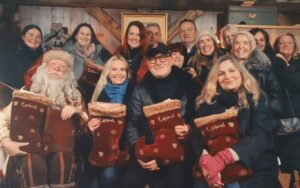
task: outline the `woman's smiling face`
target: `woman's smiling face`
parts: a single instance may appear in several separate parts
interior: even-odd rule
[[[141,38],[140,37],[140,32],[138,27],[134,25],[132,25],[129,29],[127,37],[127,42],[130,48],[132,49],[140,47]]]
[[[120,85],[120,84],[124,83],[127,78],[127,67],[126,62],[123,61],[119,59],[116,59],[111,63],[109,72],[108,77],[112,84],[116,85]]]

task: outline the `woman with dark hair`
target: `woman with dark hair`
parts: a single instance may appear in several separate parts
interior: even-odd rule
[[[9,84],[14,87],[19,88],[20,88],[24,85],[23,76],[25,73],[43,53],[43,50],[41,46],[42,40],[42,32],[40,28],[36,25],[30,24],[32,25],[29,25],[25,26],[21,32],[21,40],[17,48],[13,57],[12,58],[12,69],[11,78]]]
[[[187,57],[187,49],[182,43],[178,42],[176,43],[172,43],[168,45],[169,48],[171,52],[171,60],[173,61],[173,65],[177,66],[179,68],[183,68],[188,60]]]
[[[102,70],[106,60],[110,56],[108,52],[103,47],[99,42],[93,29],[91,25],[86,23],[80,23],[75,29],[70,37],[64,45],[63,49],[73,55],[75,59],[74,64],[73,70],[74,72],[75,78],[78,82],[81,91],[84,99],[86,103],[90,102],[91,97],[94,90],[94,86],[99,78],[101,70]]]
[[[151,36],[147,35],[146,29],[143,24],[139,21],[133,21],[128,24],[128,25],[125,32],[125,37],[122,44],[117,53],[119,53],[124,56],[128,63],[130,68],[132,71],[132,79],[135,80],[137,79],[137,74],[138,70],[143,66],[141,66],[143,59],[144,61],[144,56],[147,50],[149,45],[150,37]],[[140,80],[148,70],[145,65],[139,74]]]
[[[257,49],[263,52],[268,56],[272,63],[273,62],[275,61],[275,54],[271,46],[270,42],[269,35],[264,29],[258,28],[254,28],[248,31],[254,36],[257,45]]]
[[[63,48],[66,51],[70,53],[74,56],[75,60],[74,65],[74,69],[75,79],[78,80],[82,75],[84,71],[85,65],[88,62],[102,66],[106,63],[104,63],[107,58],[103,54],[104,50],[105,50],[98,40],[94,31],[91,25],[87,23],[80,23],[75,29],[70,37],[64,45]]]
[[[170,53],[171,58],[171,62],[172,60],[174,66],[176,66],[181,69],[185,70],[187,72],[194,78],[198,75],[197,74],[193,67],[187,67],[186,65],[188,60],[188,56],[187,49],[183,43],[178,42],[176,43],[172,43],[167,46],[169,47],[171,54]]]
[[[276,55],[276,60],[274,64],[274,71],[277,76],[282,89],[283,97],[283,113],[282,118],[299,117],[300,119],[300,60],[299,47],[297,43],[296,39],[294,35],[290,33],[287,33],[280,36],[276,39],[274,44],[274,48]],[[300,171],[300,164],[299,160],[300,154],[300,138],[298,134],[294,136],[290,136],[278,139],[278,145],[279,155],[282,163],[281,168],[283,172],[290,172],[290,173],[294,170]],[[290,111],[293,110],[294,114]]]
[[[231,133],[227,135],[224,143],[225,149],[221,150],[214,155],[206,152],[203,148],[212,147],[220,147],[218,138],[214,140],[210,140],[207,147],[200,141],[198,150],[203,151],[198,163],[201,168],[207,184],[211,187],[224,187],[220,174],[223,169],[236,162],[252,169],[254,173],[246,178],[225,185],[228,188],[244,188],[255,187],[259,188],[276,187],[278,173],[277,164],[277,159],[274,153],[270,152],[273,147],[273,136],[274,122],[271,110],[267,101],[262,93],[256,80],[247,70],[244,66],[237,61],[234,57],[226,55],[217,59],[212,67],[208,76],[207,81],[201,93],[196,100],[196,117],[204,118],[210,123],[216,123],[206,130],[210,132],[219,131],[216,135],[221,134],[220,129],[228,129]],[[225,119],[221,122],[215,122],[217,115],[225,113],[233,109],[237,111],[236,120],[236,124],[231,118],[229,127],[227,123],[223,124]],[[239,139],[234,142],[230,141],[231,137],[232,129],[235,124],[237,126]],[[196,182],[194,188],[202,188],[208,187],[205,183]],[[233,144],[229,147],[226,147],[230,142]],[[235,173],[231,171],[231,176]],[[236,174],[241,173],[236,171]]]

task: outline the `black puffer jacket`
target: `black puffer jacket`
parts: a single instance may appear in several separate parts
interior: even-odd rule
[[[22,88],[20,87],[24,86],[24,82],[23,77],[25,73],[35,62],[43,53],[43,51],[41,47],[38,48],[34,50],[30,48],[22,41],[21,41],[16,50],[14,55],[11,60],[12,61],[11,68],[11,77],[9,83],[12,86],[18,88]]]
[[[272,65],[270,59],[262,52],[254,50],[252,53],[250,58],[245,62],[245,66],[247,69],[257,81],[260,86],[260,87],[266,94],[269,100],[270,106],[271,106],[274,117],[276,118],[280,116],[282,112],[281,90],[281,89],[278,81],[274,73],[273,74]]]

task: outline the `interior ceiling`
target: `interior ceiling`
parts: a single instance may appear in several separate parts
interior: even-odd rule
[[[300,0],[280,0],[280,2],[275,2],[279,0],[1,0],[8,3],[14,3],[24,5],[36,5],[59,6],[68,6],[81,7],[96,6],[106,8],[136,9],[153,9],[157,10],[161,9],[172,10],[185,10],[196,9],[208,11],[227,11],[227,7],[230,5],[241,5],[245,1],[251,1],[255,2],[253,6],[277,6],[279,11],[300,14]]]

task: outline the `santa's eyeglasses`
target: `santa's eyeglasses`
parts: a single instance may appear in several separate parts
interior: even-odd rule
[[[147,61],[151,64],[155,64],[157,61],[158,59],[160,63],[161,62],[166,62],[168,57],[170,56],[168,55],[162,55],[160,56],[147,59],[149,60]]]

